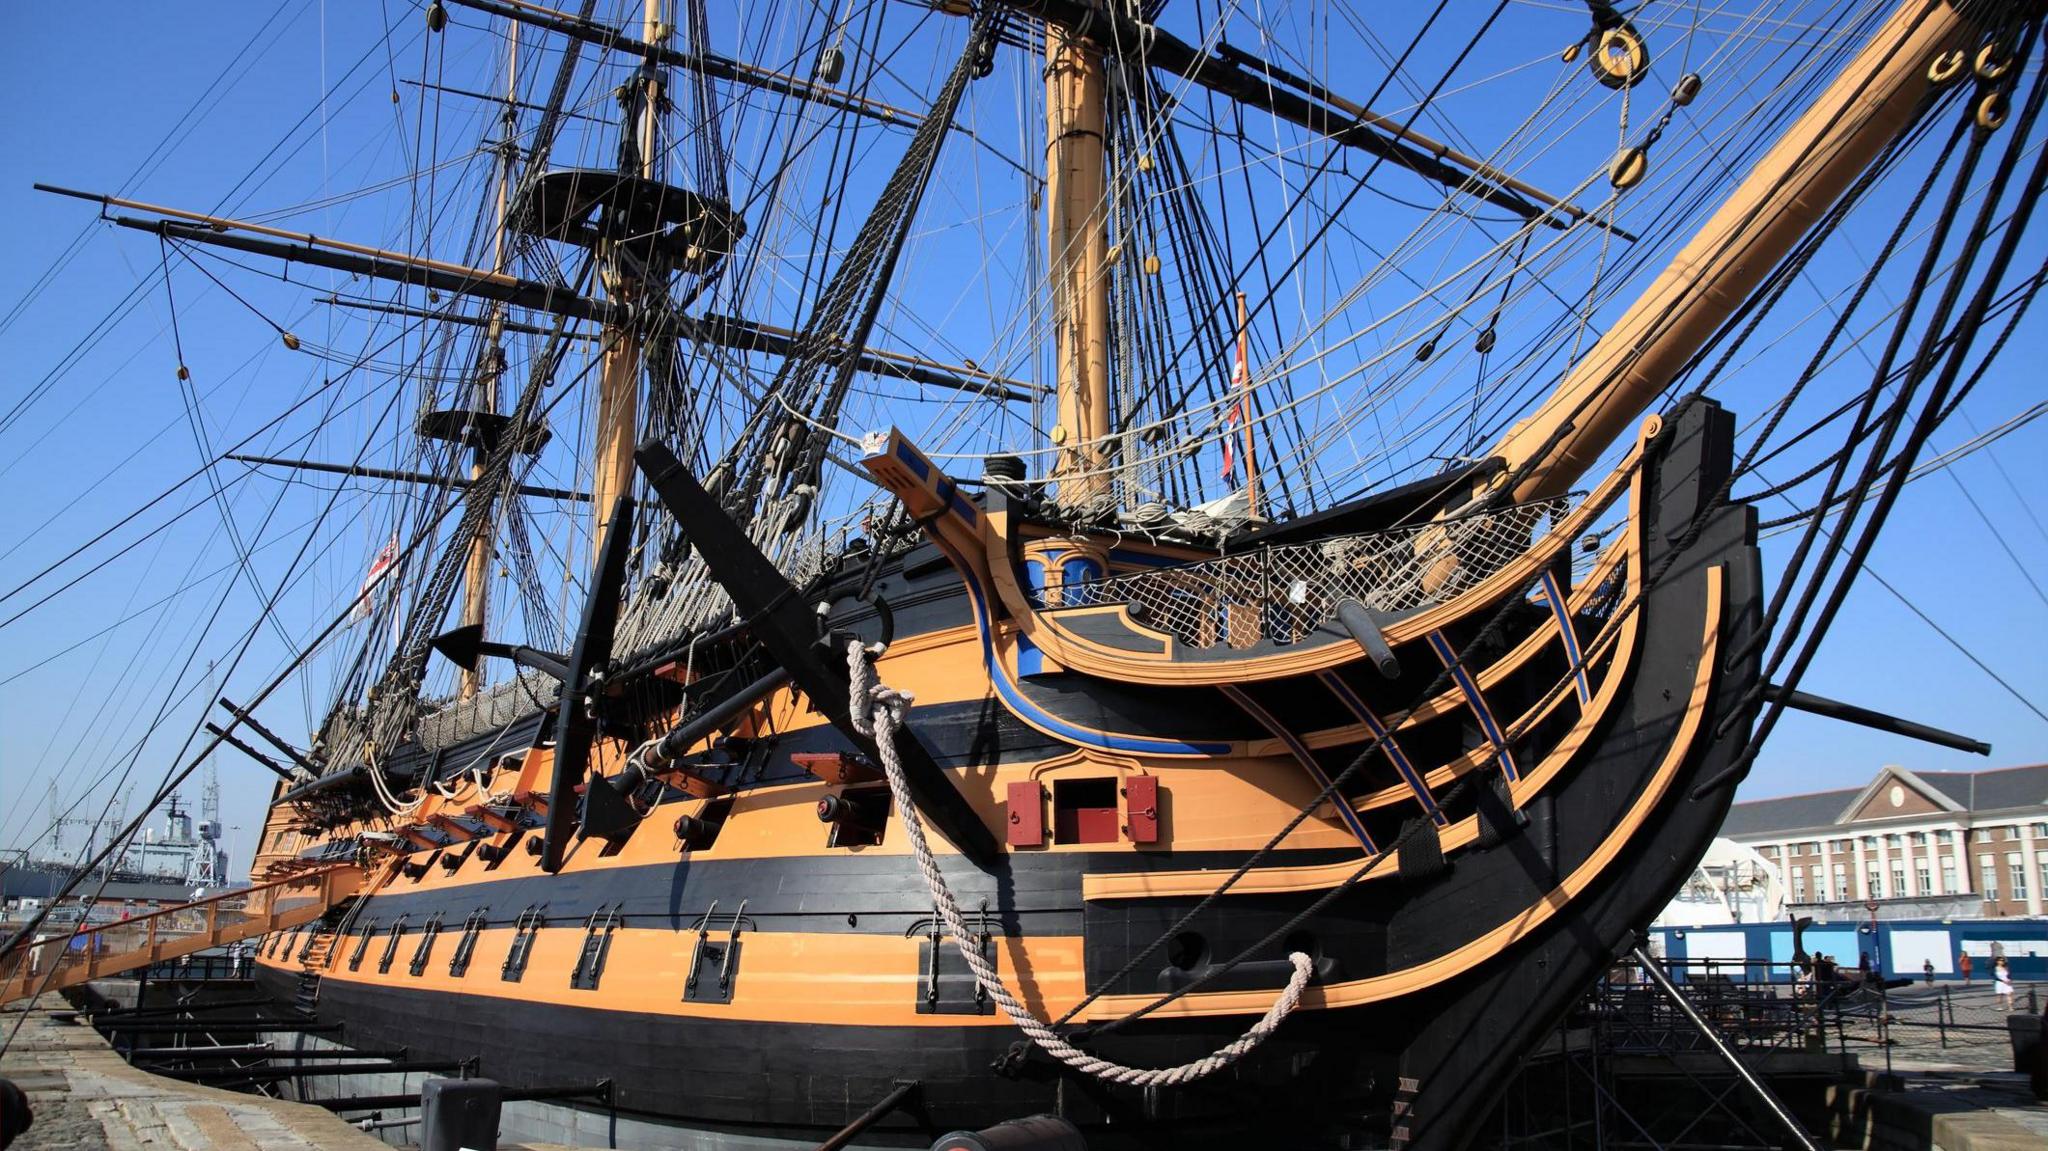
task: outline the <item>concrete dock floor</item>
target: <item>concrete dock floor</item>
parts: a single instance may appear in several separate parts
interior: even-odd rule
[[[390,1151],[389,1146],[319,1107],[274,1100],[162,1078],[130,1067],[90,1025],[59,1021],[52,1013],[71,1010],[62,997],[52,994],[39,999],[24,1013],[12,1008],[0,1016],[0,1036],[22,1024],[0,1062],[0,1074],[27,1092],[35,1122],[14,1146],[25,1151]]]

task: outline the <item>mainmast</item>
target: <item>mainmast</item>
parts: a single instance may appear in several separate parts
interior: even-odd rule
[[[1093,507],[1112,491],[1109,463],[1109,286],[1106,272],[1105,151],[1105,104],[1102,51],[1093,43],[1057,24],[1046,23],[1047,180],[1048,243],[1055,324],[1057,415],[1051,438],[1058,451],[1051,478],[1059,483],[1058,502],[1069,508]]]
[[[607,325],[604,331],[604,359],[600,377],[595,428],[592,503],[595,519],[592,556],[599,550],[617,497],[629,490],[634,474],[633,450],[636,445],[643,342],[639,328],[629,316],[622,322]],[[621,134],[631,147],[621,146],[620,172],[653,181],[660,179],[660,112],[665,102],[666,72],[651,54],[627,88]],[[603,262],[607,291],[612,299],[629,305],[639,302],[648,284],[647,271],[614,244]],[[671,29],[664,19],[664,0],[643,0],[643,36],[646,43],[658,46],[667,41]]]
[[[512,21],[508,27],[505,103],[501,122],[504,132],[494,206],[492,271],[505,274],[509,249],[507,216],[517,155],[517,81],[519,25]],[[500,386],[506,363],[503,347],[507,307],[499,300],[489,310],[482,367],[478,375],[474,399],[475,409],[486,423],[498,411]],[[482,629],[486,621],[490,571],[495,534],[480,530],[471,542],[464,570],[461,625]],[[474,697],[481,685],[481,664],[460,670],[458,699]],[[473,451],[470,475],[472,492],[479,491],[485,470],[485,452],[480,447]]]
[[[1965,73],[1961,54],[2003,11],[2002,6],[1905,1],[1821,96],[1803,113],[1649,287],[1570,371],[1542,407],[1508,432],[1494,452],[1519,479],[1511,494],[1517,501],[1561,494],[1665,388],[1701,346],[1866,168],[1911,124],[1944,58],[1958,61],[1951,75]]]

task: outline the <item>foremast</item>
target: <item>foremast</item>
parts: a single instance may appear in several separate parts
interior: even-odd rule
[[[1057,408],[1050,437],[1057,451],[1051,478],[1058,483],[1057,503],[1073,511],[1099,511],[1114,491],[1110,473],[1109,292],[1105,198],[1105,94],[1103,53],[1091,40],[1050,21],[1046,25],[1046,87],[1048,260],[1053,301]]]

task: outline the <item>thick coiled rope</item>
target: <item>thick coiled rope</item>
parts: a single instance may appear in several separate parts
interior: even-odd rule
[[[1311,958],[1299,951],[1289,954],[1293,974],[1270,1009],[1238,1039],[1199,1060],[1171,1068],[1141,1069],[1116,1064],[1073,1046],[1020,1002],[1001,980],[992,962],[984,957],[932,855],[895,746],[895,736],[913,696],[877,683],[864,646],[857,640],[848,642],[849,707],[854,727],[876,743],[894,803],[938,915],[978,982],[1021,1030],[1050,1055],[1073,1069],[1113,1083],[1140,1087],[1175,1086],[1198,1080],[1233,1064],[1264,1042],[1299,1004],[1312,972]]]

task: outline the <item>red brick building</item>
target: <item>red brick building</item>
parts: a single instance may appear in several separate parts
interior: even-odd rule
[[[1916,772],[1888,764],[1866,787],[1736,803],[1723,826],[1722,835],[1752,847],[1779,868],[1789,903],[1798,908],[1823,910],[1835,918],[1875,900],[1881,917],[1967,917],[2042,916],[2048,891],[2048,764],[1973,772]]]

